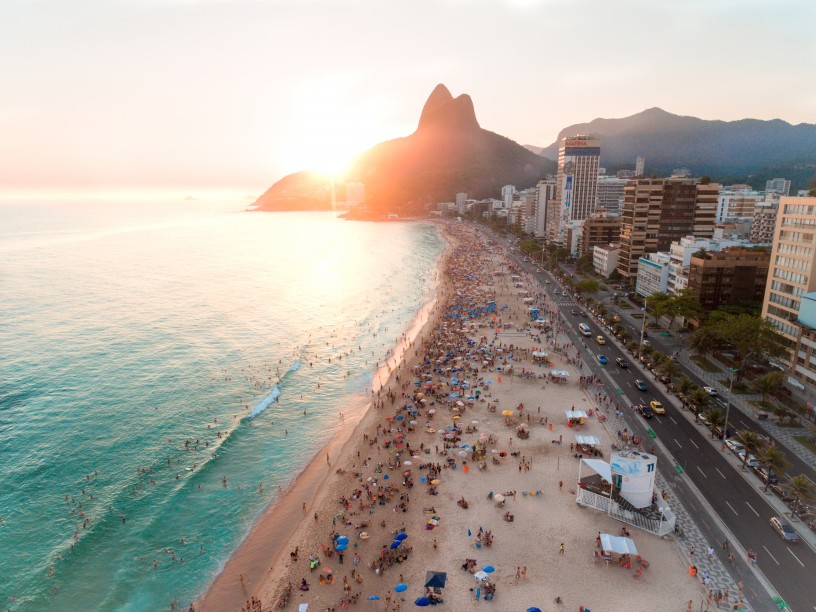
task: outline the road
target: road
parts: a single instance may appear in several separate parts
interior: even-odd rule
[[[758,553],[759,567],[776,590],[795,612],[806,610],[816,611],[816,553],[803,542],[797,545],[786,545],[769,526],[769,519],[777,514],[762,494],[749,484],[725,458],[723,452],[709,442],[710,432],[676,412],[660,384],[652,378],[648,379],[634,366],[624,370],[614,365],[617,357],[631,363],[631,358],[612,341],[606,329],[593,320],[571,314],[571,310],[581,308],[572,304],[569,298],[551,296],[561,312],[576,346],[586,345],[581,354],[589,368],[610,386],[603,375],[608,374],[618,389],[622,407],[658,400],[667,408],[667,414],[646,420],[627,408],[626,420],[633,432],[649,441],[647,428],[651,428],[671,454],[669,466],[679,464],[684,474],[675,473],[670,479],[674,485],[688,477],[741,545]],[[550,280],[549,293],[557,287],[555,279],[547,272],[534,273],[532,264],[526,269],[542,280]],[[576,329],[580,322],[589,323],[593,335],[587,338],[577,334]],[[649,390],[642,392],[633,385],[637,377],[646,381]],[[737,427],[748,427],[752,422],[737,412]],[[693,514],[698,524],[707,518],[701,509]],[[597,358],[598,353],[605,355],[610,362],[602,367]],[[767,601],[767,594],[754,594],[757,602]],[[594,341],[599,334],[607,340],[602,347]],[[688,492],[683,497],[684,502],[693,495],[690,489],[681,485]],[[673,470],[662,470],[668,477]]]

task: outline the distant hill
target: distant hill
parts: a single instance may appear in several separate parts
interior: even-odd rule
[[[424,105],[416,131],[410,135],[378,144],[356,158],[343,181],[363,181],[366,192],[366,211],[374,216],[396,211],[400,216],[422,214],[426,204],[454,200],[456,192],[465,192],[471,198],[499,197],[502,185],[512,184],[520,188],[532,186],[547,173],[553,172],[556,165],[507,138],[481,128],[477,120],[471,98],[465,94],[454,98],[446,87],[440,84],[436,86]],[[325,178],[309,171],[286,176],[268,189],[255,203],[263,210],[319,209],[329,207],[331,190]],[[343,200],[342,186],[338,186],[337,199]]]
[[[551,160],[557,159],[558,143],[562,137],[578,134],[591,134],[601,139],[601,165],[611,170],[634,167],[636,157],[641,155],[646,157],[646,175],[665,175],[678,167],[688,167],[695,176],[708,175],[714,179],[729,182],[747,182],[757,187],[764,187],[764,180],[775,176],[793,179],[793,189],[804,189],[807,179],[816,174],[816,124],[793,125],[778,119],[768,121],[751,119],[733,121],[705,120],[693,117],[675,115],[658,108],[651,108],[635,115],[618,119],[595,119],[591,122],[573,125],[561,130],[557,141],[542,150],[541,155]]]

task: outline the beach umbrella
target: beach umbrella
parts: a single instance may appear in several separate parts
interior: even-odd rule
[[[402,464],[410,466],[414,464],[410,461],[404,461],[404,463]]]
[[[447,576],[446,572],[434,571],[430,570],[426,572],[426,578],[425,587],[438,588],[444,588],[446,584]]]
[[[416,420],[412,420],[408,422],[411,424],[416,426],[417,422]]]
[[[338,536],[337,542],[340,544],[348,544],[349,542],[349,538],[346,536],[340,536],[339,538]]]
[[[364,531],[359,534],[360,539],[361,539],[365,540],[369,538],[369,534],[366,532]]]
[[[420,607],[425,607],[430,605],[431,604],[431,600],[426,597],[421,597],[416,600],[415,601],[415,605],[419,606]]]
[[[400,541],[404,540],[408,538],[408,534],[404,532],[401,532],[397,533],[394,539]]]
[[[439,485],[441,481],[439,479],[435,479],[431,481],[432,486],[433,485]]]
[[[427,478],[425,477],[421,477],[420,479],[420,483],[425,483],[427,482]]]
[[[402,415],[398,415],[394,418],[399,421],[400,421],[404,419],[405,417]]]
[[[487,579],[488,578],[488,574],[481,570],[474,574],[474,578],[478,581],[482,581]]]
[[[392,550],[397,548],[403,542],[400,540],[394,540],[390,546],[391,551]]]
[[[391,477],[387,474],[386,474],[383,476],[384,480],[387,480]]]
[[[453,420],[460,420],[461,418],[462,417],[458,415],[454,415],[456,416],[453,416]]]
[[[489,565],[483,567],[483,571],[487,572],[489,575],[489,573],[493,573],[495,570],[495,568],[493,566]]]
[[[324,567],[323,566],[322,571],[330,574],[332,573],[332,569],[328,567]]]
[[[436,410],[432,408],[427,412],[430,414],[435,414],[436,412]]]
[[[403,592],[407,590],[407,585],[403,583],[400,583],[394,587],[394,591],[397,592]]]
[[[502,416],[506,416],[505,417],[514,415],[512,414],[514,413],[510,410],[505,410],[502,412]]]
[[[527,609],[527,612],[542,612],[540,608],[536,607],[531,607]]]
[[[339,544],[336,546],[336,550],[341,552],[346,550],[348,546],[346,545],[348,544]]]
[[[460,400],[459,399],[456,403],[456,405],[460,407],[464,406],[464,403]]]
[[[505,496],[501,494],[495,494],[494,496],[494,500],[498,502],[502,502],[505,501]]]
[[[367,599],[372,601],[376,601],[381,599],[376,595],[372,595],[367,598]]]

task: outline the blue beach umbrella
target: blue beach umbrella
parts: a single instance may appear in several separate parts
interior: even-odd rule
[[[367,598],[367,599],[373,601],[380,600],[380,598],[376,595],[372,595]]]
[[[341,552],[346,550],[348,546],[347,544],[339,544],[336,546],[336,550]]]
[[[395,540],[402,541],[408,538],[408,534],[404,532],[401,532],[397,534],[396,533]]]
[[[394,540],[390,546],[390,549],[395,549],[403,542],[400,540]]]
[[[431,603],[430,599],[426,597],[420,597],[415,601],[415,605],[416,605],[420,607],[425,607],[430,605]]]
[[[527,612],[542,612],[540,608],[536,607],[531,607],[527,609]]]
[[[403,583],[400,583],[394,587],[394,591],[400,593],[398,592],[403,592],[407,590],[407,585]]]
[[[340,536],[337,540],[339,544],[348,544],[349,542],[349,538],[346,536]]]
[[[487,573],[492,573],[496,570],[495,569],[493,566],[489,565],[483,567],[483,571],[484,571]]]
[[[386,474],[383,476],[384,480],[387,480],[391,477],[387,474]]]
[[[404,420],[405,417],[402,415],[397,415],[395,418],[395,420],[399,421]]]

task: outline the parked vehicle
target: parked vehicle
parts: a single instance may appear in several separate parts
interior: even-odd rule
[[[601,345],[605,345],[606,343],[606,341],[604,337],[600,335],[598,335],[597,337],[596,335],[596,340],[597,344]]]
[[[798,543],[799,539],[797,534],[793,527],[781,517],[777,516],[771,518],[769,522],[771,526],[786,543]]]
[[[778,477],[775,472],[771,469],[765,466],[758,465],[757,467],[751,466],[754,470],[755,473],[762,481],[771,485],[777,485],[779,482]]]
[[[718,393],[716,389],[712,387],[703,387],[703,390],[710,396],[715,397],[719,394]]]
[[[754,468],[760,467],[760,464],[756,457],[752,454],[749,454],[747,462],[744,464],[753,469]],[[745,461],[744,457],[746,452],[744,448],[737,453],[740,460]]]

